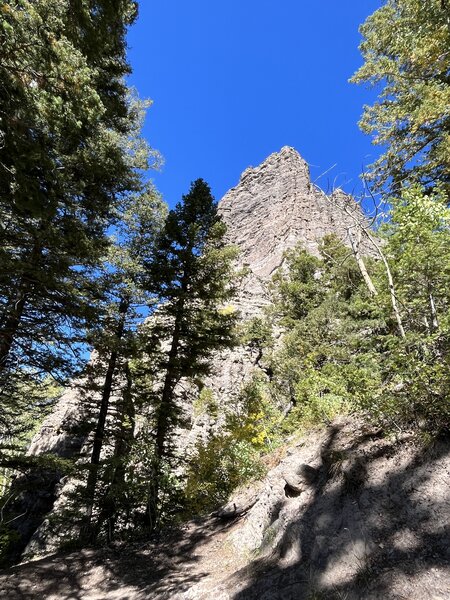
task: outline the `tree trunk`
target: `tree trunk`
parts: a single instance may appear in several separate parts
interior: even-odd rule
[[[42,248],[36,240],[28,256],[29,263],[27,271],[21,277],[17,287],[15,297],[6,308],[0,323],[0,374],[5,370],[10,352],[18,331],[31,289],[31,282],[36,270],[39,270],[39,263],[42,252]],[[40,232],[45,232],[45,223],[40,225]],[[30,277],[27,277],[27,272]]]
[[[347,208],[346,206],[344,210],[353,220],[360,229],[375,248],[385,267],[385,269],[388,280],[391,302],[395,318],[397,323],[397,327],[400,337],[405,338],[405,333],[400,313],[398,306],[394,283],[388,261],[387,260],[379,245],[373,236],[368,232],[367,227],[362,226]],[[401,180],[398,175],[396,180],[394,176],[396,183],[401,186]]]
[[[27,297],[25,291],[20,291],[17,296],[15,301],[9,312],[6,316],[0,332],[0,373],[5,370],[13,342],[19,327],[26,303]]]
[[[439,323],[438,319],[437,314],[434,298],[431,292],[429,293],[430,311],[431,309],[432,324],[433,330],[437,330],[439,327]]]
[[[113,384],[114,375],[120,353],[119,348],[124,332],[126,316],[129,306],[129,300],[121,300],[119,308],[119,320],[115,334],[116,346],[110,355],[101,397],[100,409],[95,432],[88,476],[86,487],[86,510],[82,535],[85,539],[90,540],[93,534],[91,523],[100,462],[100,458],[105,435],[105,428],[109,405]]]
[[[173,332],[171,345],[168,357],[167,368],[164,380],[160,404],[157,413],[155,451],[153,474],[148,502],[148,514],[150,530],[156,529],[159,517],[160,483],[162,462],[166,455],[165,445],[170,428],[170,422],[173,411],[173,390],[178,379],[175,368],[179,350],[180,332],[180,316],[182,312],[181,306],[176,317]]]
[[[111,482],[105,495],[96,530],[95,537],[96,538],[102,526],[106,523],[107,529],[107,538],[109,544],[114,540],[114,533],[120,507],[120,498],[124,498],[126,467],[126,461],[131,451],[134,439],[135,419],[135,409],[132,397],[132,377],[128,361],[126,361],[124,370],[127,382],[119,408],[119,430],[116,437],[114,453],[114,469],[111,478]]]
[[[355,259],[356,260],[362,276],[368,288],[371,295],[376,297],[377,291],[366,268],[365,264],[361,255],[359,251],[359,247],[361,239],[360,232],[357,241],[355,241],[352,234],[350,229],[348,229],[348,234]]]
[[[394,283],[391,271],[387,260],[379,245],[371,235],[366,231],[364,232],[376,249],[380,257],[383,262],[388,280],[391,302],[395,318],[397,323],[397,327],[400,337],[405,338],[405,333],[400,313],[398,306]]]

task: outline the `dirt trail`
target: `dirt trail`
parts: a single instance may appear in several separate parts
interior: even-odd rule
[[[237,493],[221,518],[213,517],[193,522],[155,542],[118,549],[92,550],[66,555],[57,555],[20,565],[0,573],[0,598],[10,600],[149,600],[450,600],[450,441],[440,440],[427,449],[419,448],[411,435],[396,440],[386,439],[356,419],[340,420],[325,431],[313,432],[303,441],[286,449],[282,461],[270,471],[265,481]]]
[[[137,600],[153,598],[164,599],[195,597],[188,594],[192,587],[212,590],[219,581],[226,578],[244,563],[238,561],[231,548],[227,551],[226,537],[236,528],[236,524],[225,524],[218,519],[210,518],[189,525],[166,536],[164,541],[129,546],[117,549],[86,550],[64,555],[54,555],[38,560],[25,563],[4,571],[0,571],[0,599],[15,600],[38,598],[48,600]]]

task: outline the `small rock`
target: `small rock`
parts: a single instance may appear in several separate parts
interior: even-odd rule
[[[318,470],[306,464],[301,464],[299,467],[285,470],[282,475],[286,483],[291,490],[295,492],[300,493],[313,484],[318,479]]]

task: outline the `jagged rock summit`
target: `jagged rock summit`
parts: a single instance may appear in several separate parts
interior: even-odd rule
[[[244,316],[250,316],[258,312],[265,301],[265,284],[282,264],[285,251],[300,243],[312,254],[317,254],[320,240],[327,234],[335,234],[343,240],[347,240],[349,228],[355,227],[355,223],[365,219],[354,199],[339,190],[328,196],[311,181],[308,164],[293,147],[285,146],[280,151],[272,154],[257,167],[250,167],[243,172],[237,185],[228,191],[219,203],[219,210],[228,228],[228,241],[240,248],[239,266],[248,267],[249,276],[244,282],[240,291],[238,305]]]
[[[255,168],[249,168],[244,171],[237,186],[231,189],[220,202],[220,210],[228,227],[228,236],[231,242],[240,248],[242,262],[250,267],[255,274],[263,278],[269,278],[281,264],[284,251],[294,246],[300,241],[311,253],[316,253],[319,241],[325,234],[334,233],[345,239],[348,227],[354,225],[350,216],[343,211],[342,202],[337,205],[337,195],[327,196],[311,182],[308,164],[293,147],[284,146],[279,152],[271,154],[262,164]],[[348,197],[348,207],[355,212],[356,204]]]

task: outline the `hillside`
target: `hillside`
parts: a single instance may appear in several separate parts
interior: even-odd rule
[[[450,472],[450,442],[438,439],[430,448],[418,448],[417,439],[409,433],[390,439],[356,419],[340,419],[325,429],[310,432],[304,437],[285,445],[271,460],[277,463],[262,482],[254,483],[237,493],[226,507],[209,517],[188,523],[179,529],[164,532],[152,542],[132,542],[127,545],[53,556],[20,565],[0,574],[0,589],[8,600],[26,600],[39,597],[49,600],[145,600],[208,600],[213,597],[222,600],[342,600],[446,600],[450,594],[449,543],[450,501],[448,483]]]

